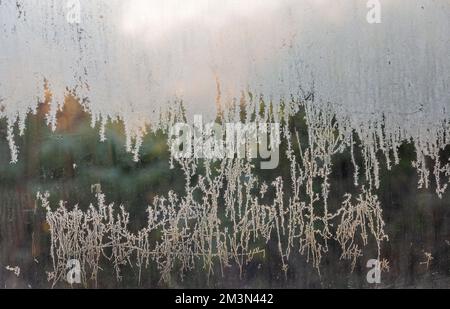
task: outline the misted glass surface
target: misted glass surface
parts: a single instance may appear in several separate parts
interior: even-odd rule
[[[253,0],[245,1],[223,0],[107,0],[72,1],[0,0],[0,284],[1,288],[369,288],[450,288],[450,55],[450,3],[445,0],[340,1],[334,0]],[[192,134],[182,141],[180,127]]]

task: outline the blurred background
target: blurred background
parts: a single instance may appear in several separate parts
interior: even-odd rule
[[[82,209],[95,202],[95,196],[91,189],[93,184],[100,184],[108,203],[123,204],[131,216],[131,229],[137,230],[146,224],[146,209],[155,196],[167,194],[170,189],[176,192],[184,192],[184,178],[177,169],[170,169],[167,136],[160,132],[153,133],[146,136],[141,149],[139,163],[133,162],[132,154],[126,153],[124,129],[121,123],[109,124],[106,129],[106,142],[100,142],[98,128],[91,128],[90,116],[74,98],[68,97],[63,110],[58,113],[58,127],[54,133],[44,122],[48,104],[40,104],[37,114],[27,117],[25,136],[15,138],[20,151],[18,164],[10,164],[10,153],[6,138],[7,128],[6,121],[0,122],[0,288],[50,288],[46,273],[52,269],[49,228],[45,221],[45,211],[40,207],[36,207],[36,193],[49,191],[53,207],[61,200],[67,201],[69,209],[78,203]],[[417,174],[411,166],[411,161],[415,158],[414,147],[406,142],[400,148],[401,162],[389,172],[383,167],[381,177],[381,186],[377,193],[380,199],[390,241],[383,244],[382,257],[389,261],[389,272],[383,273],[381,285],[371,285],[366,282],[367,261],[377,256],[376,242],[370,242],[353,271],[349,262],[340,260],[340,252],[335,243],[330,243],[330,253],[324,257],[320,274],[299,254],[293,255],[289,262],[289,270],[286,277],[281,270],[281,263],[275,242],[265,245],[266,257],[258,257],[245,268],[243,278],[239,277],[239,269],[232,267],[226,270],[224,277],[217,275],[208,280],[201,268],[189,273],[183,281],[176,280],[160,285],[158,272],[151,266],[145,271],[139,285],[135,269],[124,268],[124,281],[116,282],[113,272],[106,267],[100,272],[98,287],[111,288],[157,288],[161,287],[180,288],[361,288],[450,288],[450,197],[448,192],[440,200],[433,190],[417,190]],[[348,151],[334,157],[330,201],[331,205],[341,203],[344,193],[355,193],[351,160]],[[255,171],[261,178],[274,179],[274,174],[289,177],[289,164],[283,155],[277,171]],[[301,114],[292,122],[298,131],[305,134],[305,125]],[[19,266],[21,270],[19,277],[5,268]],[[60,288],[70,288],[70,285],[60,284]]]

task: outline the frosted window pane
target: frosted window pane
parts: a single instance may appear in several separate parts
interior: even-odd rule
[[[224,101],[240,96],[242,91],[250,91],[275,100],[299,94],[299,86],[306,92],[314,85],[317,101],[329,101],[343,108],[356,121],[366,120],[362,113],[387,112],[389,122],[396,122],[400,114],[423,112],[419,117],[426,127],[449,115],[443,111],[449,102],[449,57],[450,43],[448,37],[450,6],[449,1],[395,0],[383,2],[383,19],[381,24],[369,24],[366,20],[367,10],[366,1],[331,1],[249,0],[245,1],[203,0],[178,0],[158,1],[136,0],[80,1],[80,23],[69,23],[66,16],[71,12],[67,1],[37,0],[1,1],[0,8],[0,31],[2,46],[0,53],[0,95],[6,117],[22,116],[36,105],[36,97],[42,97],[43,78],[48,80],[56,105],[62,103],[66,87],[75,90],[80,97],[89,99],[87,106],[95,116],[122,116],[131,126],[154,120],[159,110],[175,99],[183,99],[189,112],[212,116],[215,112],[218,82]],[[418,117],[412,117],[415,124]]]

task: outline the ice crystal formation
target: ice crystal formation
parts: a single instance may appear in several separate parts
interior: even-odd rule
[[[130,231],[129,215],[122,206],[118,208],[106,203],[106,197],[98,190],[96,205],[91,204],[86,212],[76,206],[70,210],[62,200],[55,211],[50,205],[47,194],[38,193],[38,198],[47,212],[47,219],[51,233],[51,254],[55,266],[49,277],[55,284],[64,279],[67,260],[75,258],[81,262],[83,278],[97,280],[101,261],[111,261],[118,280],[122,278],[121,271],[125,266],[135,267],[140,273],[153,262],[160,272],[162,282],[170,282],[172,275],[176,272],[181,278],[196,267],[203,267],[209,276],[214,274],[219,264],[223,275],[225,267],[237,266],[241,273],[256,255],[264,255],[266,243],[275,241],[282,264],[280,271],[288,272],[290,256],[296,252],[302,254],[319,272],[323,255],[327,253],[329,242],[336,241],[341,249],[341,258],[352,261],[353,268],[364,246],[373,240],[378,246],[378,256],[381,261],[381,244],[389,238],[385,233],[381,206],[376,195],[369,188],[361,187],[358,196],[347,195],[342,198],[342,205],[337,209],[330,209],[328,205],[330,188],[329,179],[332,169],[332,156],[343,151],[346,146],[352,143],[352,131],[345,135],[338,131],[331,112],[318,112],[314,109],[307,111],[308,133],[308,146],[303,150],[297,131],[293,137],[289,129],[289,118],[282,119],[284,139],[287,147],[284,156],[290,163],[290,178],[277,177],[270,183],[262,182],[254,173],[255,165],[247,158],[225,158],[216,162],[191,158],[172,158],[175,165],[183,171],[185,178],[185,187],[183,196],[171,191],[165,196],[155,197],[153,204],[147,208],[148,224],[136,233]],[[270,191],[272,198],[266,197]]]
[[[151,130],[166,129],[176,122],[199,114],[212,120],[274,122],[283,124],[282,139],[288,149],[283,155],[291,164],[290,178],[277,177],[270,183],[261,183],[252,172],[254,167],[249,160],[228,158],[214,162],[172,158],[174,167],[184,171],[186,184],[184,196],[172,192],[157,198],[148,209],[148,226],[134,234],[128,230],[128,214],[107,204],[103,195],[98,192],[98,202],[86,212],[67,208],[63,202],[56,211],[51,208],[45,195],[41,193],[51,230],[54,270],[48,275],[55,283],[62,279],[67,259],[78,258],[82,263],[85,278],[98,278],[100,259],[111,260],[119,280],[124,263],[143,269],[150,263],[156,264],[166,282],[175,268],[182,274],[194,267],[199,260],[211,275],[215,262],[226,268],[232,262],[242,268],[257,254],[264,254],[258,243],[275,237],[285,272],[293,249],[304,254],[318,270],[331,240],[341,245],[343,258],[354,262],[371,236],[378,245],[386,238],[376,189],[380,186],[380,168],[390,169],[399,162],[399,146],[406,142],[415,145],[416,159],[412,164],[418,171],[420,188],[432,187],[440,197],[447,190],[450,174],[450,164],[440,158],[450,142],[449,108],[450,104],[450,41],[448,37],[450,4],[447,0],[382,0],[382,24],[371,24],[366,21],[366,1],[348,0],[249,0],[245,1],[229,0],[80,0],[79,21],[67,19],[74,7],[61,0],[0,0],[0,117],[5,118],[12,163],[20,161],[20,149],[16,146],[15,137],[24,132],[27,113],[34,112],[46,93],[52,95],[47,122],[54,130],[57,126],[56,115],[68,94],[75,95],[92,116],[92,126],[100,124],[100,139],[104,139],[104,127],[110,121],[123,120],[127,137],[126,146],[137,162],[143,136]],[[359,195],[345,195],[340,209],[329,209],[330,176],[333,155],[349,150],[354,164],[354,176]],[[297,133],[289,129],[289,122],[301,112],[308,128],[307,142],[303,145]],[[267,190],[273,190],[276,199],[264,199]],[[356,165],[355,154],[363,158],[362,166]],[[159,239],[152,238],[154,230],[162,234]],[[204,165],[204,174],[198,171],[199,164]],[[199,176],[194,183],[190,177],[195,174]],[[293,195],[286,199],[286,189]]]
[[[317,102],[332,102],[336,113],[350,118],[351,125],[364,131],[362,135],[372,135],[378,126],[386,129],[386,146],[394,147],[399,139],[413,139],[424,154],[432,153],[425,144],[436,142],[449,115],[449,56],[450,44],[448,37],[450,5],[448,1],[410,0],[382,1],[382,24],[370,24],[365,20],[368,12],[365,1],[272,0],[183,0],[94,0],[68,1],[79,4],[79,21],[68,18],[74,9],[67,1],[49,0],[11,0],[0,2],[0,32],[2,47],[0,58],[0,97],[3,117],[7,117],[9,128],[18,121],[20,134],[26,114],[36,108],[39,99],[43,97],[45,83],[51,92],[52,98],[48,121],[54,128],[56,111],[61,107],[68,92],[75,92],[92,115],[94,123],[124,118],[129,138],[139,138],[145,125],[158,123],[158,113],[175,101],[183,101],[189,115],[200,114],[214,118],[218,102],[223,105],[240,98],[241,94],[250,92],[278,105],[281,101],[314,93]],[[16,127],[8,131],[13,161],[18,160],[13,138]]]

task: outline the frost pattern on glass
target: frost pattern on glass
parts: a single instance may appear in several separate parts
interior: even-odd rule
[[[378,244],[385,239],[380,206],[374,192],[380,185],[381,156],[389,169],[399,162],[398,148],[406,141],[414,144],[417,156],[413,164],[419,175],[419,187],[428,188],[434,183],[436,193],[441,197],[447,188],[450,175],[450,163],[440,160],[441,153],[450,143],[449,107],[450,103],[450,39],[450,3],[445,0],[398,0],[382,1],[382,24],[368,24],[366,1],[348,0],[246,0],[169,0],[165,1],[125,0],[81,0],[80,24],[67,22],[67,7],[64,1],[17,0],[0,2],[0,87],[1,117],[7,119],[7,135],[13,163],[20,159],[20,151],[14,141],[14,135],[24,133],[26,114],[35,110],[45,94],[52,94],[47,124],[55,129],[57,125],[56,115],[69,93],[75,95],[92,116],[92,124],[101,123],[100,140],[107,121],[124,120],[127,137],[126,147],[137,161],[143,136],[150,130],[170,127],[185,108],[189,120],[196,113],[213,120],[218,114],[231,121],[240,118],[235,106],[243,102],[249,116],[261,105],[267,106],[263,122],[288,120],[302,110],[308,127],[308,148],[294,151],[291,133],[285,125],[283,139],[289,146],[286,156],[291,163],[291,189],[295,197],[289,201],[283,200],[287,179],[277,178],[270,184],[259,184],[246,160],[225,159],[220,162],[219,176],[212,177],[208,168],[197,184],[190,183],[188,176],[195,172],[199,162],[186,160],[178,162],[186,175],[186,196],[176,196],[172,193],[156,199],[149,211],[149,226],[136,235],[127,231],[127,213],[123,211],[117,217],[99,194],[99,204],[86,213],[61,207],[54,212],[48,207],[48,220],[52,229],[52,251],[56,267],[49,277],[58,282],[64,266],[62,260],[78,255],[96,278],[101,248],[112,248],[111,260],[120,279],[120,266],[134,256],[136,265],[141,267],[151,261],[156,262],[165,281],[176,264],[181,263],[181,273],[193,267],[193,260],[200,257],[208,270],[215,259],[225,265],[232,259],[241,266],[259,250],[249,245],[252,238],[267,240],[271,232],[287,236],[287,244],[277,239],[284,270],[294,242],[318,269],[329,240],[334,239],[342,246],[342,258],[353,259],[361,255],[361,247],[352,243],[355,237],[361,237],[363,245],[367,243],[369,230]],[[345,150],[363,155],[363,166],[354,165],[355,185],[360,186],[360,197],[345,195],[341,209],[328,211],[329,177],[333,155]],[[227,218],[234,222],[234,230],[222,231],[217,215],[219,189],[225,190]],[[151,229],[160,229],[166,237],[152,248],[147,240]],[[264,196],[265,190],[275,190],[277,198],[269,203],[262,203],[250,188]],[[87,237],[75,239],[60,229],[67,224]],[[188,230],[182,220],[196,222],[198,229]],[[210,198],[195,200],[192,191],[198,191]],[[98,242],[105,234],[111,241],[105,244]],[[317,180],[322,192],[311,189]],[[103,226],[102,235],[91,224]],[[362,142],[356,149],[355,138]],[[239,182],[243,175],[247,183]]]
[[[332,171],[332,155],[343,152],[352,142],[352,131],[343,134],[338,131],[331,112],[312,110],[305,106],[307,113],[308,137],[307,148],[302,149],[298,133],[292,136],[289,129],[289,117],[283,120],[283,136],[287,146],[284,157],[290,164],[290,175],[287,179],[279,176],[270,183],[262,182],[254,173],[255,165],[248,159],[228,158],[215,162],[211,160],[198,160],[194,158],[173,158],[173,165],[184,173],[185,179],[184,196],[171,191],[165,196],[157,196],[147,209],[148,225],[136,233],[130,231],[129,213],[123,207],[117,208],[112,204],[108,205],[104,194],[97,192],[97,203],[89,205],[89,211],[83,211],[77,206],[72,209],[67,208],[63,200],[55,210],[50,206],[48,194],[38,194],[38,198],[47,212],[46,217],[50,227],[54,269],[49,274],[49,280],[55,284],[64,279],[67,260],[74,258],[80,261],[85,283],[92,279],[97,282],[100,265],[105,259],[113,265],[118,281],[122,279],[121,270],[128,265],[139,270],[139,274],[153,262],[161,273],[161,282],[169,283],[176,272],[181,280],[185,274],[201,264],[209,276],[214,275],[219,264],[223,276],[224,268],[234,265],[238,267],[241,273],[256,255],[264,256],[265,248],[269,241],[275,241],[281,261],[281,271],[288,273],[289,259],[296,252],[304,256],[319,272],[322,258],[328,251],[329,242],[336,241],[342,250],[341,258],[352,262],[353,268],[369,241],[375,241],[378,249],[378,257],[381,261],[381,243],[389,239],[385,233],[381,206],[376,195],[363,185],[358,196],[347,194],[342,198],[342,206],[337,209],[329,209],[328,205],[330,189],[329,179]],[[274,198],[265,197],[270,190]],[[288,200],[285,195],[287,191],[292,192]]]
[[[8,118],[10,127],[18,118],[20,131],[26,113],[36,108],[38,99],[43,97],[45,80],[52,95],[49,123],[54,127],[56,110],[60,108],[68,91],[74,91],[93,115],[93,122],[121,118],[125,120],[129,137],[141,136],[144,125],[157,122],[159,113],[171,102],[182,100],[190,116],[196,113],[214,118],[218,103],[225,105],[249,92],[278,104],[280,100],[307,96],[313,92],[317,103],[332,102],[337,114],[349,117],[353,126],[368,131],[380,121],[390,135],[400,134],[400,138],[415,138],[420,145],[434,139],[448,117],[450,70],[449,56],[450,44],[448,37],[450,6],[449,1],[409,0],[382,1],[383,23],[374,25],[366,22],[367,9],[365,1],[283,0],[278,1],[264,0],[182,0],[157,1],[153,0],[81,0],[80,23],[69,23],[67,17],[69,10],[66,1],[11,0],[0,2],[0,32],[2,47],[0,54],[0,96],[3,116]],[[12,132],[7,136],[11,141],[12,161],[18,160]]]

